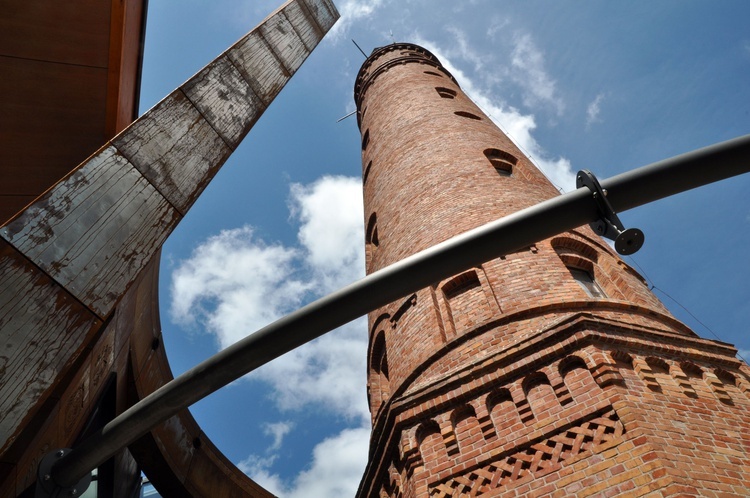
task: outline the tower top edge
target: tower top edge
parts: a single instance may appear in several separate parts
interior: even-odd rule
[[[458,84],[452,74],[444,68],[440,61],[432,52],[417,44],[405,42],[399,42],[375,48],[363,63],[358,73],[355,81],[354,92],[355,102],[359,110],[362,98],[367,88],[377,76],[381,74],[394,65],[412,62],[429,65],[441,71],[455,83]]]

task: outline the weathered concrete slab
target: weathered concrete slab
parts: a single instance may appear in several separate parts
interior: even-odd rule
[[[17,248],[100,317],[106,317],[131,282],[159,248],[179,219],[179,214],[155,188],[111,145],[103,149],[82,166],[74,171],[2,229],[0,235]]]
[[[226,56],[222,56],[207,66],[194,77],[182,86],[182,90],[201,114],[213,128],[232,149],[236,148],[249,130],[255,123],[266,108],[265,103],[258,97],[239,71]]]
[[[171,203],[184,215],[231,153],[231,149],[179,88],[167,97],[112,140],[113,145]]]

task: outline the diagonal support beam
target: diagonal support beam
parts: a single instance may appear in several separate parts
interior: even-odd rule
[[[549,200],[460,235],[378,271],[267,326],[208,359],[164,386],[129,409],[55,463],[51,470],[52,479],[60,486],[70,486],[123,447],[133,442],[155,425],[213,392],[285,353],[375,309],[445,278],[492,259],[598,219],[599,215],[597,204],[588,188],[579,189]],[[608,191],[608,198],[615,211],[627,210],[684,191],[750,171],[750,135],[739,138],[637,169],[601,182],[601,186]]]
[[[0,376],[0,454],[10,446],[59,381],[81,355],[90,340],[112,314],[114,308],[239,143],[339,17],[331,0],[288,0],[257,27],[96,152],[0,229],[0,333],[7,372],[13,372],[12,379]]]

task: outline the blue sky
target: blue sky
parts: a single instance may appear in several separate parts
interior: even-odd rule
[[[434,52],[457,78],[463,89],[565,190],[572,189],[574,172],[586,168],[603,178],[680,153],[750,133],[750,3],[739,0],[708,1],[560,2],[545,1],[337,0],[342,19],[284,89],[164,246],[161,279],[161,312],[166,348],[176,375],[270,321],[363,275],[360,139],[355,118],[335,122],[354,109],[352,87],[363,58],[351,38],[367,51],[395,40],[420,43]],[[361,319],[267,365],[190,408],[202,427],[229,459],[281,496],[353,496],[366,460],[369,425],[365,388],[366,324]],[[702,336],[729,342],[750,353],[750,263],[746,253],[750,243],[750,174],[621,213],[622,222],[646,232],[646,246],[628,263],[641,269],[672,312]],[[280,3],[275,0],[151,0],[143,72],[141,113],[153,105],[257,24]],[[663,293],[668,293],[711,329],[705,329]]]

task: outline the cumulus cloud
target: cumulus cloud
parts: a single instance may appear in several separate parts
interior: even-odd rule
[[[588,128],[592,124],[600,121],[599,116],[601,108],[601,103],[604,97],[604,95],[600,93],[596,97],[589,105],[587,108],[587,112],[586,127]]]
[[[287,421],[282,421],[274,423],[267,423],[263,425],[263,430],[264,434],[271,436],[273,439],[272,445],[267,450],[271,452],[275,451],[279,449],[285,436],[294,428],[294,423]]]
[[[532,108],[541,105],[552,107],[558,115],[562,115],[565,106],[561,98],[557,95],[556,84],[547,72],[544,66],[544,55],[537,47],[529,33],[517,33],[514,37],[514,46],[511,56],[511,63],[514,70],[513,77],[524,89],[524,103]]]
[[[326,294],[364,275],[363,235],[363,211],[360,179],[344,177],[325,176],[310,185],[292,185],[289,204],[294,218],[299,222],[299,247],[286,247],[280,244],[269,244],[255,237],[251,226],[223,231],[197,247],[190,258],[180,263],[172,274],[171,313],[174,321],[186,325],[199,323],[215,336],[220,347],[226,347],[299,307],[306,301]],[[360,319],[287,354],[251,374],[252,378],[266,382],[272,387],[272,397],[282,410],[299,409],[308,404],[315,404],[355,420],[367,420],[368,414],[365,386],[366,325]]]
[[[364,276],[364,258],[363,203],[361,182],[352,178],[326,176],[310,185],[295,184],[291,186],[290,208],[294,217],[302,223],[297,236],[306,253],[305,257],[308,266],[314,270],[320,291],[328,293]]]
[[[330,31],[328,35],[332,40],[337,40],[347,36],[350,26],[354,23],[370,17],[382,6],[387,3],[386,0],[343,0],[345,1],[336,2],[337,8],[340,14],[340,18]]]
[[[216,337],[221,348],[226,347],[278,318],[298,306],[313,284],[300,279],[294,266],[302,253],[297,249],[284,247],[278,244],[268,244],[255,238],[252,227],[245,226],[237,229],[225,230],[207,240],[196,248],[190,258],[181,262],[172,274],[171,297],[171,315],[174,322],[184,325],[199,324]]]
[[[313,459],[309,467],[299,474],[288,484],[270,470],[273,459],[251,456],[239,464],[239,468],[271,492],[283,498],[305,498],[310,497],[349,498],[355,495],[361,476],[367,462],[367,448],[370,433],[369,429],[363,427],[344,430],[338,434],[319,443],[313,450]]]
[[[481,88],[452,62],[443,49],[434,42],[418,38],[417,42],[435,54],[449,71],[456,78],[464,92],[521,148],[556,186],[565,190],[571,190],[575,188],[575,177],[569,160],[565,158],[550,158],[547,153],[531,134],[536,127],[534,115],[525,114],[497,99]]]
[[[364,275],[362,186],[359,179],[336,176],[325,176],[309,185],[291,184],[289,204],[292,217],[299,224],[298,245],[294,247],[267,243],[256,236],[251,226],[225,230],[201,243],[189,258],[179,263],[172,275],[171,313],[174,321],[187,326],[198,323],[215,336],[220,347],[226,347],[274,320],[300,307],[304,302],[328,293]],[[369,411],[366,398],[366,357],[367,341],[366,320],[361,318],[286,354],[252,373],[248,378],[268,385],[271,389],[270,397],[281,411],[299,410],[311,406],[346,419],[354,426],[318,444],[314,451],[312,464],[291,482],[285,482],[272,469],[284,440],[296,427],[291,422],[281,421],[263,424],[263,432],[273,439],[264,455],[251,455],[238,466],[274,494],[281,496],[353,496],[366,463],[369,432]]]

